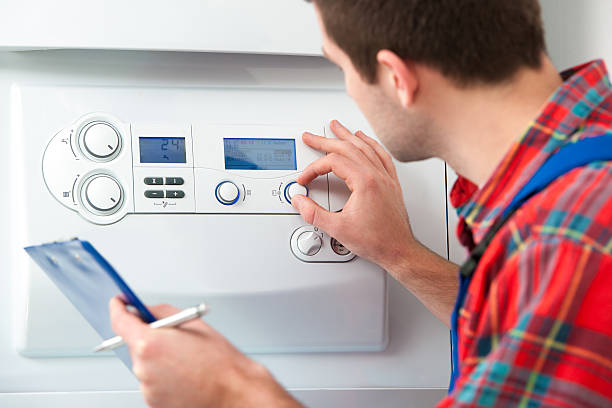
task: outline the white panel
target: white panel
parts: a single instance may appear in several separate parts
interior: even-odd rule
[[[357,259],[347,265],[302,263],[294,257],[289,244],[293,231],[303,224],[300,216],[265,215],[254,216],[130,214],[113,225],[100,227],[75,219],[70,211],[56,205],[50,194],[45,198],[39,167],[35,164],[54,129],[38,117],[44,106],[48,115],[66,119],[82,110],[112,109],[115,117],[129,118],[141,111],[159,111],[151,120],[163,118],[170,124],[177,119],[171,112],[165,117],[166,101],[172,100],[174,111],[181,112],[182,119],[174,123],[189,123],[190,109],[206,110],[212,121],[224,114],[224,99],[230,97],[248,105],[257,102],[269,112],[281,112],[286,100],[295,101],[303,96],[298,93],[236,89],[230,91],[202,89],[188,94],[173,89],[81,87],[23,86],[14,85],[12,90],[19,95],[23,113],[24,149],[27,165],[13,170],[23,174],[28,194],[19,207],[26,215],[27,241],[36,243],[56,239],[52,236],[65,233],[89,240],[98,247],[147,301],[171,303],[184,307],[206,301],[214,311],[207,320],[244,351],[254,353],[275,353],[325,351],[368,351],[385,349],[387,341],[386,306],[386,277],[383,271],[362,259]],[[30,280],[25,341],[19,348],[27,356],[91,355],[90,330],[82,330],[81,320],[75,310],[62,312],[62,316],[73,315],[73,319],[50,325],[47,312],[61,297],[36,266],[30,262]],[[254,193],[235,208],[242,213],[279,213],[286,207],[296,213],[290,205],[271,197],[269,205],[256,180],[246,182]],[[206,194],[205,184],[214,189],[217,181],[196,172],[195,196],[197,212],[216,213],[225,211],[212,194]],[[222,166],[222,150],[210,149],[220,157],[206,157],[205,145],[219,146],[225,134],[217,131],[201,135],[201,146],[195,150],[192,163]],[[179,126],[184,132],[170,132],[133,125],[135,135],[180,135],[188,138],[189,126]],[[319,157],[298,140],[298,156],[299,160]],[[132,162],[128,146],[138,144],[126,142],[126,151],[115,160]],[[266,127],[242,128],[262,137]],[[269,137],[286,134],[284,129],[268,129]],[[299,114],[284,113],[285,120],[297,121]],[[119,170],[114,171],[123,179],[131,177],[131,169],[126,169],[127,176]],[[92,162],[93,172],[104,164]],[[262,112],[260,120],[271,121],[270,117]],[[233,121],[241,125],[243,119],[236,116]],[[240,109],[240,104],[233,102],[234,109]],[[267,170],[261,177],[276,172]],[[103,165],[114,166],[113,161]]]
[[[159,0],[108,0],[89,2],[85,5],[80,0],[24,0],[18,1],[0,0],[0,48],[11,49],[77,48],[82,49],[167,50],[321,55],[320,36],[312,5],[302,0],[182,0],[178,3]]]
[[[9,150],[0,150],[0,163],[7,163],[11,204],[0,215],[0,224],[10,228],[0,230],[9,246],[5,253],[12,264],[11,273],[0,274],[0,307],[11,312],[11,320],[0,322],[0,360],[12,370],[0,370],[0,392],[48,391],[135,390],[138,386],[130,373],[114,358],[75,358],[33,359],[16,354],[14,334],[22,332],[23,321],[16,312],[23,307],[28,282],[22,248],[33,232],[41,240],[56,239],[59,231],[55,218],[66,221],[60,231],[96,238],[90,225],[54,201],[47,192],[25,184],[21,168],[27,168],[27,174],[34,174],[43,153],[25,154],[22,146],[37,142],[25,138],[26,134],[43,139],[60,130],[75,117],[91,110],[116,111],[118,116],[136,123],[165,118],[176,123],[208,115],[225,124],[238,119],[246,123],[276,122],[282,124],[325,122],[333,118],[344,120],[351,128],[370,129],[342,89],[342,80],[336,69],[316,58],[292,57],[269,57],[158,53],[71,52],[57,51],[0,55],[0,128]],[[252,356],[267,366],[284,386],[304,388],[405,387],[418,388],[445,387],[448,381],[449,367],[448,332],[416,299],[396,282],[389,278],[389,345],[384,351],[367,353],[261,354]],[[188,222],[187,216],[143,216],[152,218],[149,227],[159,232],[160,242],[154,243],[156,259],[142,259],[146,264],[135,266],[111,237],[124,236],[140,226],[138,219],[129,216],[116,224],[102,228],[108,232],[99,245],[134,287],[150,302],[161,298],[156,282],[161,274],[147,272],[158,258],[167,271],[182,271],[193,261],[209,267],[207,260],[172,255],[190,251],[206,258],[215,248],[206,247],[205,233],[211,230],[220,231],[220,240],[233,242],[233,249],[247,248],[259,239],[240,236],[236,226],[223,231],[212,216],[202,216],[199,226]],[[304,288],[309,277],[300,272],[305,266],[290,253],[288,240],[284,240],[278,256],[231,257],[228,271],[190,276],[204,287],[221,289],[213,298],[217,319],[228,310],[222,302],[223,291],[263,294],[269,283],[268,278],[283,268],[274,284],[289,293],[297,287]],[[417,237],[438,253],[446,254],[444,166],[439,160],[398,165],[406,202]],[[359,293],[361,278],[374,268],[357,260],[342,265],[317,268],[316,274],[342,276],[341,284],[348,290],[339,296],[369,297],[371,290]],[[14,108],[16,100],[24,96],[10,89],[41,90],[40,101],[50,98],[56,102],[52,107],[41,105],[36,115],[38,124],[28,122],[23,129],[23,112]],[[254,216],[239,216],[250,228],[273,229],[286,228],[288,238],[302,222],[299,216],[287,215],[277,222],[264,225]],[[128,91],[129,101],[103,105],[84,93],[80,102],[67,96],[77,88],[88,89],[97,87],[118,92],[108,101],[119,101]],[[77,324],[74,312],[63,297],[56,293],[52,320],[64,324],[58,315]],[[266,95],[282,95],[283,105],[270,109],[274,99],[259,98],[256,103],[238,97],[246,87]],[[24,198],[50,203],[48,211],[30,216],[20,206]],[[232,281],[232,272],[248,263],[255,273]],[[163,289],[186,300],[179,281]],[[184,231],[201,231],[202,238],[192,242],[184,239]],[[352,318],[367,312],[367,302],[362,309],[341,312]],[[216,94],[215,103],[204,107],[201,95]],[[327,289],[311,287],[308,293],[325,295]],[[226,331],[231,338],[245,337],[246,329],[242,333]],[[84,333],[78,340],[83,346],[91,344]],[[415,401],[428,391],[412,390]],[[51,219],[47,232],[42,233],[39,226]],[[48,291],[47,283],[39,279],[39,290]],[[147,109],[138,109],[132,98],[142,98],[138,102]],[[73,112],[65,117],[57,117],[57,111]],[[266,331],[268,327],[258,326],[249,332]],[[269,245],[274,248],[282,241],[274,239]],[[187,100],[195,102],[186,109],[182,108]],[[227,215],[226,225],[231,225],[233,215]],[[146,252],[147,247],[137,247],[138,254]],[[77,112],[74,107],[93,104]],[[165,96],[154,103],[153,95]],[[219,328],[224,323],[210,321]],[[291,329],[300,330],[299,321]],[[231,253],[229,247],[219,253]],[[199,299],[203,293],[191,293]],[[66,341],[59,336],[52,341]]]

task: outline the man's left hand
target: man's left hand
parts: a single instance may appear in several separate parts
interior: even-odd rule
[[[274,379],[272,375],[262,366],[242,354],[226,339],[203,321],[199,319],[185,323],[178,328],[168,328],[152,329],[139,318],[127,310],[125,304],[117,298],[110,301],[110,312],[113,330],[124,339],[128,346],[133,363],[133,372],[140,382],[141,390],[148,405],[153,408],[160,407],[166,408],[179,407],[183,408],[228,407],[302,407]],[[181,311],[168,305],[160,305],[149,308],[157,318],[163,318]]]

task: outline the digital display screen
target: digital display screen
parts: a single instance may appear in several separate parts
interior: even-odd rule
[[[186,155],[185,138],[179,137],[139,137],[140,155],[140,163],[186,163]]]
[[[243,138],[224,138],[225,169],[230,170],[297,170],[295,139],[265,139]]]

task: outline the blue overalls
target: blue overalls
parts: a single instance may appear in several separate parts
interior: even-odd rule
[[[496,234],[520,207],[530,198],[544,189],[556,179],[572,170],[595,162],[612,160],[612,134],[605,135],[581,140],[575,143],[571,143],[563,147],[546,161],[529,181],[519,192],[504,211],[501,216],[488,231],[480,243],[475,247],[467,261],[461,266],[459,276],[460,281],[458,294],[451,319],[451,346],[452,370],[449,388],[451,394],[460,375],[458,347],[458,319],[459,311],[463,305],[471,279],[478,266],[479,261]]]

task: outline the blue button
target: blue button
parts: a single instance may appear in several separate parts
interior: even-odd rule
[[[220,203],[224,205],[229,206],[233,205],[237,203],[240,197],[240,191],[238,187],[233,182],[229,181],[223,181],[217,185],[215,191],[215,195],[217,199]]]

